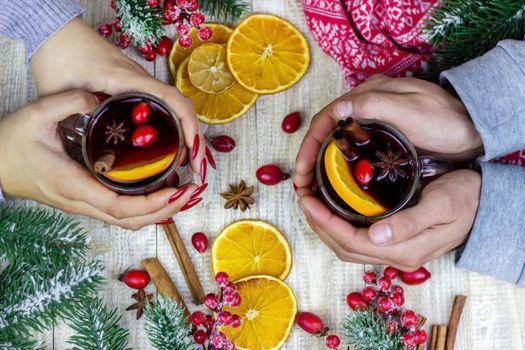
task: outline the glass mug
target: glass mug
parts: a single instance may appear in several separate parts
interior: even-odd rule
[[[184,169],[188,159],[181,123],[175,112],[166,102],[150,94],[139,92],[133,92],[113,96],[106,99],[90,114],[75,114],[59,123],[59,132],[67,152],[72,158],[83,164],[98,181],[108,188],[118,193],[128,195],[139,195],[148,194],[166,187],[178,187],[181,177],[188,174]],[[146,120],[133,119],[132,114],[135,107],[141,103],[145,103],[150,115]]]
[[[436,158],[432,156],[419,156],[416,150],[404,134],[391,125],[382,121],[371,119],[365,119],[357,121],[350,118],[339,123],[339,128],[335,130],[326,138],[321,146],[316,163],[316,175],[317,191],[328,207],[338,216],[356,225],[366,226],[392,215],[399,211],[416,203],[421,189],[423,178],[438,176],[452,170],[452,165],[448,160]],[[345,154],[345,161],[353,166],[348,168],[355,184],[371,198],[377,199],[377,203],[384,203],[388,201],[388,205],[379,204],[386,210],[378,214],[365,215],[355,210],[342,199],[330,181],[325,156],[327,149],[333,140],[340,144],[339,149],[351,148]],[[364,164],[364,168],[372,172],[369,178],[361,181],[371,181],[366,185],[358,182],[355,177],[360,160],[365,158],[374,159],[378,162]],[[362,140],[353,138],[344,132],[345,124],[365,131],[366,137]],[[383,170],[392,169],[387,166],[396,155],[399,163],[404,165],[398,173]],[[387,182],[394,178],[394,183]],[[399,185],[394,184],[399,178]],[[378,164],[384,166],[382,169]],[[362,180],[364,175],[360,175]]]

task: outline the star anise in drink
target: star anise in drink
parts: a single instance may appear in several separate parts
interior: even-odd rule
[[[405,159],[400,157],[404,154],[400,151],[394,153],[389,144],[387,147],[387,152],[385,153],[379,151],[375,152],[379,159],[378,161],[372,163],[373,166],[378,168],[380,171],[379,175],[377,176],[377,180],[380,181],[388,177],[391,182],[395,182],[399,176],[404,178],[408,177],[407,173],[401,168],[407,165],[410,161],[410,159]]]
[[[255,203],[254,197],[251,197],[254,191],[254,186],[246,187],[245,182],[241,181],[239,185],[230,185],[230,191],[228,192],[221,193],[221,196],[227,200],[224,206],[225,209],[233,208],[234,209],[239,209],[243,212],[250,208],[250,205]]]
[[[147,305],[150,303],[153,296],[152,294],[146,294],[143,288],[137,291],[139,292],[133,294],[132,297],[136,302],[127,308],[126,307],[126,311],[135,310],[136,310],[136,318],[138,321],[143,314]]]
[[[125,133],[129,130],[125,128],[124,129],[125,121],[122,121],[122,122],[118,124],[114,119],[111,125],[106,125],[106,129],[105,135],[107,135],[106,143],[111,143],[109,142],[113,140],[113,144],[117,144],[120,141],[124,141],[125,139]]]

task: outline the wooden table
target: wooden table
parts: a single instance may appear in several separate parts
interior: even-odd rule
[[[340,262],[309,228],[298,208],[290,180],[274,187],[259,186],[255,178],[255,171],[261,164],[276,163],[292,171],[297,151],[307,126],[303,126],[295,135],[285,135],[279,130],[283,114],[298,110],[308,119],[329,102],[347,90],[339,67],[319,49],[308,30],[299,0],[252,0],[254,12],[272,13],[290,20],[306,35],[311,45],[312,63],[309,72],[301,82],[289,90],[276,95],[262,96],[246,116],[228,125],[204,127],[206,135],[229,134],[237,140],[238,147],[233,153],[217,155],[220,170],[209,176],[210,186],[202,204],[175,219],[189,247],[191,234],[196,231],[204,231],[212,238],[228,223],[243,218],[258,218],[274,223],[284,232],[292,244],[294,264],[287,282],[293,287],[301,310],[310,310],[319,314],[332,329],[341,334],[343,320],[348,311],[345,301],[346,293],[364,287],[361,278],[364,266]],[[431,282],[419,287],[407,288],[407,305],[429,318],[427,325],[447,322],[454,295],[463,294],[470,296],[458,333],[457,349],[464,350],[499,349],[525,349],[525,291],[488,277],[455,268],[453,254],[449,254],[428,265],[433,274]],[[137,232],[132,232],[91,219],[79,217],[92,239],[92,253],[106,264],[108,281],[102,292],[110,308],[117,307],[122,316],[121,324],[130,330],[130,345],[135,349],[151,349],[142,327],[142,321],[136,322],[134,314],[123,311],[131,302],[131,291],[116,279],[118,274],[129,266],[138,267],[141,259],[155,256],[160,259],[181,291],[187,303],[192,307],[190,296],[175,258],[161,228],[152,225]],[[0,117],[35,98],[35,90],[24,62],[24,48],[22,44],[0,39]],[[223,199],[217,194],[227,189],[229,183],[236,183],[242,179],[256,186],[256,206],[244,213],[223,209]],[[81,0],[88,9],[84,19],[96,28],[111,18],[109,0]],[[73,333],[66,326],[60,325],[51,331],[37,336],[51,349],[66,349],[66,339]],[[321,342],[295,328],[283,349],[323,349]],[[192,258],[208,292],[213,288],[209,254],[197,255],[191,250]],[[128,53],[134,57],[159,79],[170,81],[165,61],[161,59],[154,63],[146,62],[128,49]]]

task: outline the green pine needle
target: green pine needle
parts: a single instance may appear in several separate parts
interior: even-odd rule
[[[355,350],[402,350],[406,349],[400,342],[400,335],[398,331],[395,335],[388,334],[385,323],[381,317],[374,316],[373,310],[369,309],[364,311],[356,311],[345,319],[344,324],[345,334],[348,338],[348,344]]]
[[[242,0],[200,0],[200,7],[202,11],[207,13],[217,19],[221,19],[227,21],[235,22],[245,14],[249,9],[249,4]]]
[[[117,15],[120,19],[120,24],[122,28],[122,32],[129,36],[132,40],[133,44],[140,47],[149,42],[153,45],[157,44],[165,33],[162,23],[163,19],[161,9],[157,7],[153,8],[149,6],[145,0],[116,0]]]
[[[145,330],[152,345],[158,350],[197,350],[198,346],[194,341],[191,335],[191,326],[188,322],[183,309],[176,301],[168,298],[159,297],[157,305],[153,308],[153,304],[149,304],[144,313],[145,321]]]
[[[5,350],[46,350],[45,346],[40,342],[35,340],[28,335],[22,334],[17,333],[10,330],[0,331],[0,349]]]
[[[117,315],[117,309],[109,311],[103,302],[100,298],[92,298],[84,300],[78,304],[72,312],[68,315],[69,325],[76,333],[67,342],[75,346],[68,350],[122,350],[127,349],[128,331],[122,328],[119,323],[121,317]]]

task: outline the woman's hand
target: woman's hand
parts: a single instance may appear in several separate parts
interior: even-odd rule
[[[420,201],[416,206],[403,210],[375,224],[369,228],[356,228],[330,211],[311,189],[304,187],[297,190],[300,207],[310,225],[326,245],[331,248],[341,260],[365,264],[381,264],[390,265],[404,271],[411,271],[461,245],[465,240],[474,222],[479,202],[481,179],[479,174],[470,170],[459,170],[444,175],[432,182],[423,189]]]
[[[66,154],[57,130],[58,122],[73,114],[91,112],[96,106],[96,100],[92,94],[78,90],[44,97],[23,107],[0,121],[0,179],[4,192],[9,196],[33,199],[68,212],[90,216],[112,224],[135,230],[172,216],[188,201],[197,187],[193,185],[179,188],[167,188],[146,196],[124,196],[116,194],[103,186],[82,166],[74,161]]]

